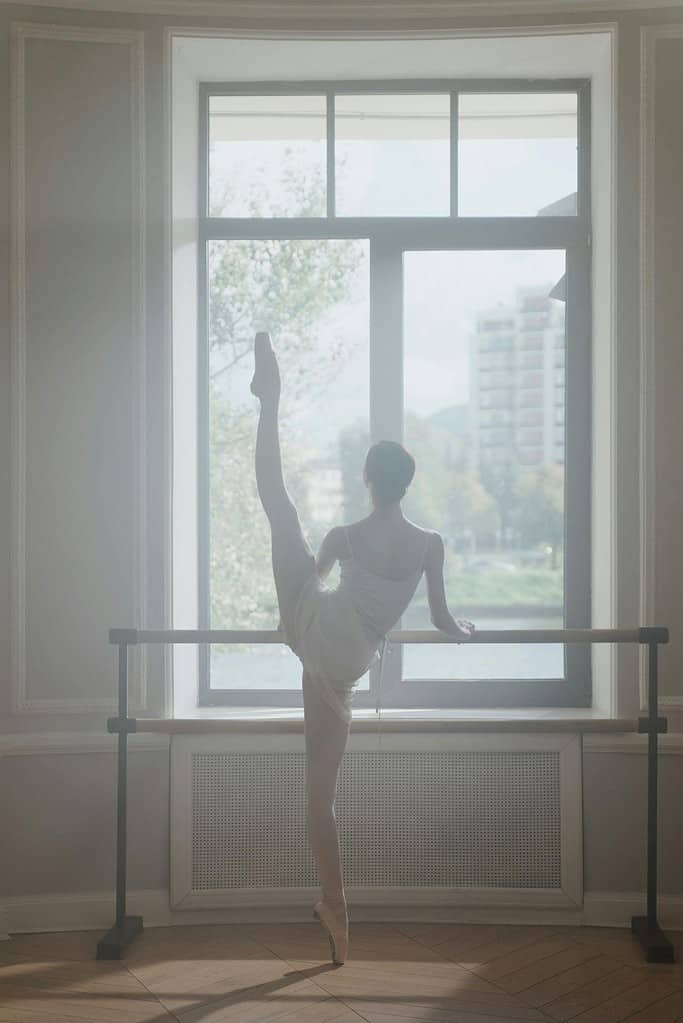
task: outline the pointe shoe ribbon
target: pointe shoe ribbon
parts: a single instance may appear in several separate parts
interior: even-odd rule
[[[329,906],[322,900],[314,904],[313,917],[319,920],[327,931],[330,944],[330,948],[333,962],[340,964],[344,963],[347,957],[349,941],[348,936],[348,925],[346,919],[342,922]]]

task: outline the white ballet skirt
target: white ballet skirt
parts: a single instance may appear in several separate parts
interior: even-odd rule
[[[306,582],[299,597],[294,618],[295,635],[288,638],[288,644],[302,662],[304,671],[316,686],[322,697],[345,722],[352,720],[352,702],[357,683],[377,657],[382,638],[372,641],[368,635],[348,593],[342,589],[329,590],[315,573]]]
[[[400,619],[413,596],[423,572],[429,537],[426,533],[422,556],[415,570],[403,578],[393,579],[379,576],[365,568],[354,556],[347,529],[344,529],[350,557],[340,561],[340,582],[335,590],[328,589],[315,572],[305,583],[299,598],[294,618],[295,637],[288,637],[289,645],[301,660],[305,672],[317,686],[322,696],[345,721],[350,722],[352,717],[351,706],[356,683],[365,673],[374,661],[380,659],[379,650],[386,651],[385,637]]]

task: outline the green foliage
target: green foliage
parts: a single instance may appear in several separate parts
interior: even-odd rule
[[[530,547],[545,544],[551,547],[554,555],[563,540],[564,526],[564,498],[563,471],[559,466],[547,465],[533,473],[527,472],[521,475],[517,481],[512,519],[520,537],[522,544]]]
[[[277,604],[270,563],[270,538],[267,520],[262,510],[256,489],[253,464],[254,412],[249,415],[230,408],[226,402],[216,399],[211,402],[210,497],[210,571],[211,623],[215,627],[250,628],[259,629],[275,627],[278,619]]]
[[[405,420],[405,445],[416,460],[416,474],[404,501],[404,511],[408,517],[419,524],[438,530],[449,540],[459,539],[468,534],[483,542],[490,540],[498,527],[499,517],[495,502],[468,463],[462,440],[431,421],[408,413]],[[368,494],[362,480],[362,466],[369,442],[366,429],[359,423],[342,432],[340,439],[340,454],[345,500],[345,513],[348,520],[360,518],[369,512]]]
[[[447,540],[456,541],[467,535],[474,536],[478,542],[486,542],[494,535],[499,523],[499,516],[495,502],[469,464],[462,440],[428,420],[409,413],[406,418],[406,445],[416,459],[417,466],[415,479],[406,496],[405,509],[409,517],[422,524],[440,530]]]
[[[511,458],[500,464],[483,458],[479,467],[479,476],[483,485],[494,501],[498,511],[499,527],[504,536],[512,525],[516,496],[516,490],[520,474],[520,470],[516,461]]]
[[[479,606],[494,609],[513,609],[519,606],[562,608],[564,602],[562,574],[549,568],[535,569],[520,569],[514,573],[491,570],[484,572],[469,572],[464,568],[447,580],[447,593],[454,608],[459,609],[464,613],[468,607]]]
[[[254,446],[258,409],[248,390],[255,329],[271,329],[276,339],[284,383],[281,417],[286,440],[283,449],[285,476],[291,495],[299,507],[306,490],[305,469],[307,439],[296,434],[296,412],[316,388],[327,388],[353,347],[353,339],[336,338],[324,349],[317,343],[317,331],[331,309],[349,296],[360,260],[358,241],[235,241],[211,243],[209,252],[210,492],[210,612],[213,627],[273,628],[278,621],[277,602],[272,576],[269,527],[257,493],[254,474]],[[243,396],[235,390],[235,380],[243,382]],[[313,205],[320,200],[308,190],[308,199]],[[292,457],[299,451],[302,465]]]
[[[369,445],[368,429],[366,424],[358,422],[340,432],[339,440],[339,454],[344,500],[344,520],[349,522],[363,518],[369,513],[370,507],[367,489],[363,481],[362,472],[365,458]]]
[[[211,381],[217,384],[251,354],[256,329],[269,329],[277,339],[282,372],[287,385],[283,395],[283,414],[293,411],[313,386],[324,386],[333,378],[348,353],[343,339],[338,339],[323,351],[316,344],[316,332],[324,315],[347,296],[359,259],[359,243],[352,241],[212,241],[209,259],[209,344]]]

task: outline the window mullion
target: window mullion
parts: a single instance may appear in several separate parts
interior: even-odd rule
[[[403,255],[400,245],[372,239],[370,247],[370,432],[372,442],[384,439],[401,441],[403,433],[403,290],[402,271]]]
[[[458,158],[459,107],[459,94],[453,90],[450,95],[450,214],[455,219],[458,215],[458,171],[459,167]]]
[[[577,141],[578,155],[577,178],[577,215],[590,232],[591,212],[591,122],[590,108],[591,96],[590,84],[585,84],[578,89],[577,100],[577,128],[578,136]]]
[[[565,552],[564,574],[565,586],[565,627],[591,628],[590,581],[591,530],[591,441],[592,431],[591,362],[591,301],[590,248],[585,246],[568,248],[566,265],[565,370],[565,506],[564,510]],[[591,686],[591,647],[565,646],[566,679],[577,695],[577,705],[581,705],[581,697],[590,704]]]
[[[328,91],[326,110],[326,137],[327,141],[326,152],[326,185],[327,189],[326,202],[327,217],[333,220],[335,216],[335,192],[336,188],[335,173],[335,100],[334,93]]]
[[[200,84],[198,128],[198,218],[200,222],[209,215],[209,155],[210,141],[209,116],[211,92],[209,86],[205,84]]]
[[[198,525],[197,540],[198,564],[198,629],[211,628],[210,613],[210,439],[209,412],[209,284],[208,277],[209,243],[204,241],[199,247],[197,296],[198,302],[197,387],[197,518]],[[204,702],[210,691],[210,651],[207,644],[198,646],[198,663],[200,702]]]
[[[394,242],[373,239],[370,245],[370,438],[373,443],[383,439],[401,442],[403,438],[403,416],[404,394],[403,369],[403,248]],[[390,657],[385,664],[382,688],[383,693],[398,684],[402,674],[402,650],[398,649],[397,656]],[[372,696],[377,694],[379,683],[379,667],[371,668],[370,691]]]

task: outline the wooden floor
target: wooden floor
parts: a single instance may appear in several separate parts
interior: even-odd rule
[[[93,960],[97,932],[18,936],[0,945],[0,1022],[5,1023],[77,1023],[84,1020],[111,1023],[169,1021],[220,1023],[356,1023],[361,1019],[373,1023],[581,1023],[673,1023],[683,1019],[683,931],[669,935],[678,947],[676,965],[644,965],[640,948],[627,930],[487,925],[351,924],[351,957],[342,968],[328,963],[329,945],[318,923],[305,924],[179,927],[148,929],[137,939],[124,963],[98,963]]]

